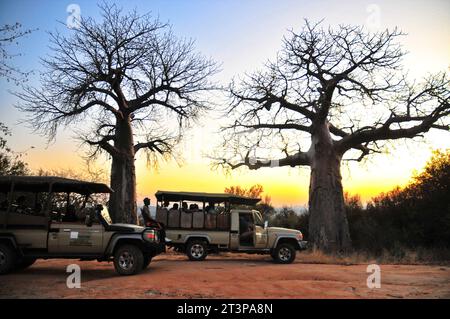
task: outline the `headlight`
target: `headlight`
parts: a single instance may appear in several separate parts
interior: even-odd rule
[[[298,241],[302,241],[303,240],[303,236],[301,232],[299,232],[296,236],[296,237]]]
[[[151,242],[158,242],[158,233],[154,230],[146,230],[145,232],[144,230],[143,236],[144,240]]]

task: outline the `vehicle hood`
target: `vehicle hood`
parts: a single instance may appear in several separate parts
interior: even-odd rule
[[[268,227],[267,229],[269,233],[282,233],[287,234],[285,233],[293,234],[297,234],[301,232],[298,230],[285,228],[279,227]]]
[[[139,233],[143,232],[145,228],[144,227],[132,224],[118,223],[114,223],[109,225],[118,230],[123,230],[131,232]]]

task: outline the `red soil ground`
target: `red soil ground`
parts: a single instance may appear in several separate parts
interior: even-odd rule
[[[6,298],[450,298],[450,266],[402,265],[381,265],[381,289],[368,289],[366,283],[368,273],[364,264],[352,265],[318,264],[302,263],[300,252],[295,263],[288,265],[274,264],[268,256],[233,254],[227,254],[212,255],[202,262],[189,262],[185,256],[168,254],[156,257],[149,267],[139,275],[125,277],[116,275],[112,263],[84,262],[72,260],[46,260],[38,261],[31,267],[23,271],[0,276],[0,298]],[[68,289],[66,285],[66,266],[76,262],[81,268],[81,289]]]

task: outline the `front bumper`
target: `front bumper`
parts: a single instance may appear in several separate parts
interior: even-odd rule
[[[308,247],[308,241],[306,241],[300,240],[302,241],[298,241],[299,250],[306,250]]]

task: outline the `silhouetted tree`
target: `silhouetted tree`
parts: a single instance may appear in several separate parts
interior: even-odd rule
[[[397,242],[405,246],[414,247],[422,246],[445,247],[450,241],[450,150],[444,151],[435,151],[423,171],[415,176],[409,185],[403,188],[398,188],[374,198],[368,205],[367,214],[375,223],[378,230],[378,239],[386,248]]]
[[[291,208],[285,206],[281,208],[281,209],[271,216],[270,223],[271,226],[281,227],[300,230],[303,234],[306,239],[308,235],[308,228],[307,230],[308,223],[308,219],[309,215],[307,212],[303,212],[297,213]]]
[[[309,194],[309,239],[319,248],[332,251],[350,248],[351,244],[345,211],[340,169],[342,160],[361,160],[368,155],[380,151],[388,140],[415,138],[432,129],[449,130],[448,120],[450,112],[449,100],[448,77],[445,73],[430,76],[421,84],[409,84],[401,72],[404,53],[397,39],[403,34],[396,29],[372,34],[357,26],[341,25],[337,28],[322,29],[319,24],[311,25],[308,21],[300,33],[291,32],[284,40],[282,49],[275,61],[267,63],[264,69],[249,75],[238,84],[233,82],[229,88],[232,99],[227,116],[233,119],[232,123],[224,128],[225,140],[216,164],[233,169],[246,166],[250,169],[283,166],[308,166],[311,170]],[[274,156],[280,157],[275,160],[268,160]]]
[[[263,186],[259,184],[255,184],[249,188],[245,188],[238,185],[234,186],[226,187],[224,191],[226,193],[242,196],[254,198],[259,198],[262,200],[256,205],[256,209],[262,213],[264,219],[268,219],[271,215],[275,213],[275,210],[273,206],[271,201],[271,197],[267,194],[263,196],[264,190]]]
[[[117,6],[104,3],[100,8],[102,18],[100,22],[82,16],[79,27],[73,30],[66,36],[51,32],[52,55],[42,60],[45,70],[42,74],[40,87],[27,87],[16,95],[23,101],[17,107],[28,114],[28,120],[36,131],[44,133],[51,139],[55,138],[59,126],[74,125],[78,137],[91,148],[90,156],[94,157],[101,153],[107,153],[112,160],[110,182],[114,192],[110,197],[109,210],[115,222],[136,222],[136,195],[135,154],[145,151],[149,162],[154,164],[159,154],[165,156],[173,154],[175,144],[181,136],[182,129],[207,108],[207,101],[202,100],[201,93],[213,88],[208,78],[217,71],[216,64],[194,52],[193,41],[176,39],[168,26],[154,19],[148,14],[141,15],[135,11],[125,14]]]
[[[0,175],[25,175],[29,173],[28,164],[21,159],[22,153],[15,153],[7,144],[6,136],[11,136],[10,130],[4,124],[0,122]]]

